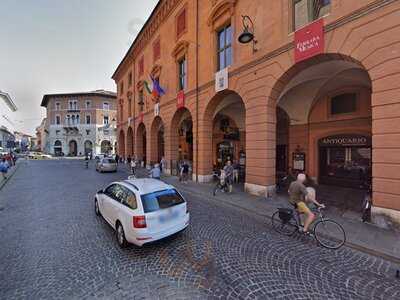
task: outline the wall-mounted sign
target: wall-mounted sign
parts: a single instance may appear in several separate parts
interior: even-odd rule
[[[178,92],[177,97],[177,107],[178,109],[181,108],[185,107],[185,94],[183,90],[182,90]]]
[[[325,147],[346,146],[371,146],[371,137],[364,136],[360,135],[334,135],[336,136],[331,136],[323,138],[319,140],[319,145]]]
[[[215,73],[215,88],[216,92],[222,91],[223,90],[228,89],[228,68],[225,68],[219,71],[220,72]]]
[[[293,169],[297,171],[305,171],[305,162],[306,154],[303,152],[294,152],[292,157]]]
[[[139,123],[143,122],[144,117],[144,113],[142,112],[140,112],[138,118],[139,119]]]
[[[128,125],[131,125],[132,119],[131,117],[128,117]]]
[[[295,61],[296,63],[322,53],[324,52],[324,25],[322,18],[300,29],[295,32],[295,52]]]
[[[160,105],[161,104],[157,103],[154,105],[154,116],[159,116],[160,114]]]

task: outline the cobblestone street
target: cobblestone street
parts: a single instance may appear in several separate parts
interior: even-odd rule
[[[328,250],[318,247],[311,239],[280,236],[271,229],[270,221],[211,199],[203,199],[199,195],[182,192],[188,201],[191,215],[191,225],[187,231],[159,242],[139,248],[133,245],[121,251],[116,242],[114,232],[108,224],[94,213],[93,199],[95,192],[112,181],[127,177],[125,171],[107,174],[95,173],[93,161],[89,169],[84,169],[84,162],[80,160],[23,161],[18,170],[0,192],[0,203],[4,208],[0,213],[0,299],[83,299],[87,298],[118,299],[279,299],[400,299],[400,279],[395,278],[395,266],[387,261],[344,247],[337,251]]]

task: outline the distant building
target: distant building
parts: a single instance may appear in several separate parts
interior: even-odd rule
[[[44,151],[53,155],[82,156],[88,153],[96,154],[101,153],[114,153],[116,145],[116,93],[103,90],[97,90],[91,92],[52,94],[47,94],[43,96],[41,106],[46,108],[47,112],[47,119],[45,128],[49,128],[46,134],[46,140]]]
[[[14,136],[6,127],[2,126],[0,128],[0,151],[7,151],[11,149],[9,148],[13,148],[14,144],[15,137]]]
[[[36,136],[37,142],[36,149],[39,151],[46,152],[46,150],[48,147],[47,143],[48,141],[48,133],[49,133],[48,129],[48,125],[47,118],[44,118],[41,123],[36,129]]]
[[[0,91],[0,150],[10,150],[6,148],[12,148],[15,138],[13,134],[14,127],[14,123],[12,121],[12,114],[17,111],[17,107],[12,100],[9,94],[4,92]]]
[[[15,141],[15,148],[23,152],[30,150],[31,150],[32,146],[31,144],[32,140],[32,136],[28,134],[22,133],[24,132],[14,131]]]

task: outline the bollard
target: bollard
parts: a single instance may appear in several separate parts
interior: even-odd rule
[[[400,276],[400,270],[397,270],[396,273],[396,278],[398,278],[399,280]]]

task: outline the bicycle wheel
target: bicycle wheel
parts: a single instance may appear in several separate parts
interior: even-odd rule
[[[289,236],[293,235],[298,229],[298,226],[296,222],[293,217],[289,220],[290,221],[284,222],[279,216],[279,211],[276,211],[272,216],[272,226],[276,232]]]
[[[219,183],[217,183],[213,190],[213,196],[216,196],[217,191],[221,189],[221,187]]]
[[[342,226],[336,222],[332,220],[319,220],[314,227],[314,231],[315,237],[319,244],[324,247],[330,249],[338,249],[344,245],[346,240],[346,235],[344,230]]]

